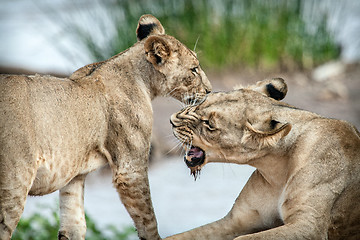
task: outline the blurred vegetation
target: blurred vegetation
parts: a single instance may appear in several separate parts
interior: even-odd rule
[[[42,240],[57,239],[57,236],[60,224],[59,220],[58,209],[53,207],[47,206],[38,206],[41,207],[41,212],[49,212],[51,216],[46,216],[36,213],[31,216],[27,218],[21,218],[21,219],[13,235],[12,240]],[[87,227],[86,238],[88,240],[109,240],[114,239],[121,240],[136,239],[137,237],[136,230],[132,227],[127,227],[121,230],[121,231],[117,229],[112,225],[107,226],[105,230],[100,230],[96,225],[93,219],[86,214],[85,218],[86,218]]]
[[[318,12],[314,8],[316,0],[303,1],[299,0],[224,0],[220,1],[212,0],[112,0],[110,1],[90,1],[97,4],[94,10],[88,10],[88,14],[94,20],[95,24],[85,20],[77,23],[71,17],[60,22],[64,29],[69,34],[88,51],[92,61],[100,61],[108,58],[126,49],[136,42],[135,31],[139,17],[143,14],[148,13],[152,14],[160,20],[165,28],[167,33],[174,36],[184,43],[192,50],[197,42],[196,50],[203,67],[219,69],[225,67],[243,66],[269,69],[273,68],[288,69],[297,69],[309,68],[338,57],[340,52],[326,26],[326,15]],[[313,19],[305,18],[304,11],[312,11]],[[84,11],[82,7],[78,6],[78,11]],[[103,40],[99,41],[99,35],[103,36]],[[95,31],[96,26],[99,31]],[[307,5],[305,9],[305,1]]]

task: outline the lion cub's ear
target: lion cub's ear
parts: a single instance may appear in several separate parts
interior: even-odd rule
[[[140,41],[145,38],[151,35],[158,34],[165,34],[165,31],[159,20],[153,16],[149,14],[145,15],[143,15],[140,17],[136,31],[138,41]]]
[[[147,60],[153,64],[156,69],[160,69],[158,68],[163,65],[170,56],[171,54],[171,50],[169,45],[166,39],[159,36],[150,36],[146,41],[144,45],[145,52]]]
[[[257,149],[261,149],[265,147],[272,147],[276,145],[279,141],[281,139],[286,136],[290,132],[291,128],[291,124],[287,123],[281,123],[275,120],[270,120],[260,124],[252,124],[246,120],[245,127],[245,131],[241,141],[242,143],[251,148]]]

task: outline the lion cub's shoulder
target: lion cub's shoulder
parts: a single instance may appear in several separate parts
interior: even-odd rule
[[[72,80],[76,80],[90,75],[93,72],[99,67],[104,64],[105,61],[100,61],[102,62],[98,62],[86,65],[87,66],[82,67],[71,74],[69,78]]]

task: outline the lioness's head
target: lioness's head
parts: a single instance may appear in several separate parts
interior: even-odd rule
[[[209,162],[223,162],[244,163],[265,153],[267,148],[275,145],[280,139],[288,134],[291,128],[291,124],[283,123],[273,118],[271,110],[273,104],[282,104],[273,98],[281,99],[285,96],[287,89],[285,82],[281,79],[270,79],[259,82],[255,85],[242,89],[226,92],[211,93],[199,104],[187,107],[180,111],[172,115],[170,121],[173,127],[174,135],[182,142],[186,152],[184,160],[190,169],[192,174],[196,177],[202,166]]]
[[[158,71],[163,74],[166,80],[156,84],[161,84],[161,93],[157,94],[167,95],[171,96],[187,104],[191,103],[197,99],[202,99],[205,95],[211,91],[211,85],[205,74],[201,68],[195,52],[189,49],[179,41],[173,37],[165,34],[165,31],[158,19],[151,15],[143,15],[139,20],[137,30],[136,30],[138,41],[143,41],[146,58],[154,67]],[[155,89],[159,89],[157,85]]]

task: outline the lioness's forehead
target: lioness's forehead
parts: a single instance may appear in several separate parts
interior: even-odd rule
[[[215,92],[208,94],[205,100],[202,104],[206,106],[209,105],[217,105],[226,103],[227,104],[233,103],[237,103],[241,102],[243,96],[243,92],[240,90],[233,91],[227,92]]]
[[[235,114],[238,114],[242,112],[246,109],[251,106],[260,104],[264,106],[269,103],[271,99],[265,96],[260,93],[250,90],[244,89],[238,89],[240,90],[235,90],[227,92],[214,92],[207,95],[204,101],[200,103],[197,107],[198,111],[205,115],[212,112],[225,113],[231,116]]]
[[[187,109],[191,110],[191,109],[195,110],[198,114],[205,116],[207,115],[215,112],[220,113],[230,112],[233,110],[238,109],[240,105],[242,105],[241,97],[241,93],[225,92],[214,92],[216,93],[211,93],[207,95],[205,99],[196,106],[191,106],[185,109]],[[238,105],[235,108],[234,104]]]
[[[234,90],[226,92],[213,92],[207,95],[205,101],[200,104],[209,105],[223,104],[225,103],[230,105],[237,104],[245,104],[257,102],[268,102],[272,100],[272,99],[256,91],[251,90],[247,89],[237,89],[239,90]]]

